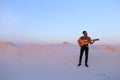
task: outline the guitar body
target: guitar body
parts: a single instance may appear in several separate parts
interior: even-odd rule
[[[78,42],[79,46],[83,46],[87,44],[89,44],[89,42],[90,41],[86,40],[79,39]]]
[[[92,41],[98,41],[100,39],[94,39],[89,41],[87,40],[82,39],[84,40],[80,39],[78,41],[78,45],[81,46],[87,45],[88,44]]]

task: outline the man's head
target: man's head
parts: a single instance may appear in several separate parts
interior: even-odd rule
[[[85,31],[83,31],[83,35],[86,36],[87,36],[87,32]]]

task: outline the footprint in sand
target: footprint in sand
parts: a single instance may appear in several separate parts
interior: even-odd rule
[[[96,74],[96,76],[95,80],[110,80],[110,78],[107,74],[103,73],[104,74],[100,73],[102,74]]]

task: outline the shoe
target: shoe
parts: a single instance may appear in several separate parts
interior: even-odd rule
[[[80,64],[77,65],[78,67],[82,65]]]
[[[88,64],[85,64],[86,67],[89,67]]]

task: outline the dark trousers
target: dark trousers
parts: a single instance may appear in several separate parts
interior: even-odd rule
[[[80,50],[80,55],[79,60],[79,64],[81,64],[82,58],[84,52],[85,50],[85,64],[87,64],[88,60],[88,54],[89,48],[87,47],[82,46]]]

